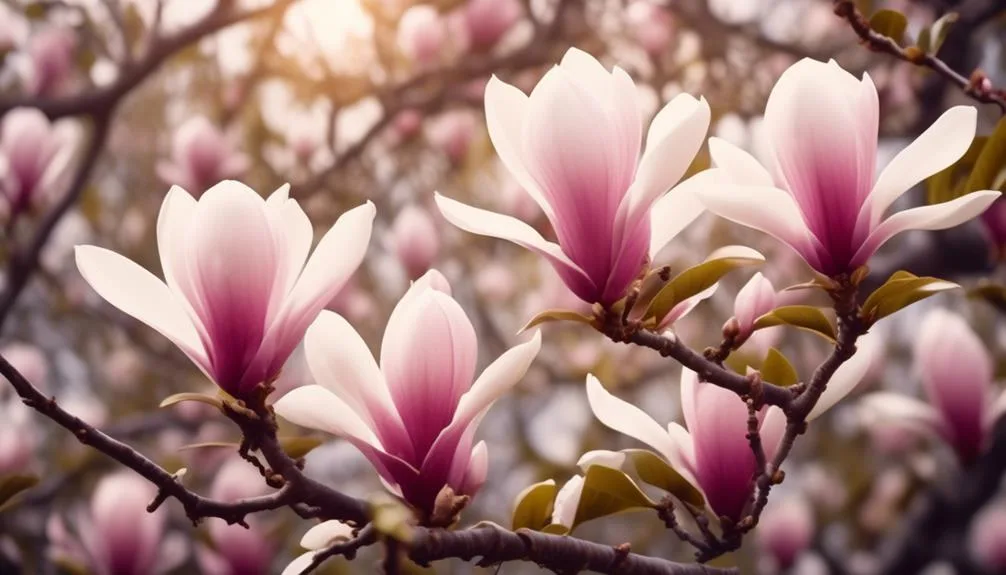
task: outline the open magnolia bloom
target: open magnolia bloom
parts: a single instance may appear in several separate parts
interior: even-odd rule
[[[733,392],[710,383],[699,382],[697,373],[683,368],[681,378],[681,401],[686,427],[672,421],[665,429],[637,407],[610,394],[592,374],[587,376],[587,395],[593,413],[602,424],[648,445],[686,481],[702,493],[709,508],[716,517],[724,516],[734,521],[741,519],[753,493],[756,464],[747,436],[748,411],[745,402]],[[807,420],[816,418],[852,390],[864,376],[870,364],[870,352],[860,352],[843,364],[835,373]],[[761,410],[759,417],[762,442],[767,458],[772,460],[785,428],[786,419],[779,407],[769,406]],[[620,467],[626,463],[626,452],[595,451],[584,454],[579,466],[600,465]]]
[[[389,488],[430,520],[438,494],[447,486],[457,495],[474,495],[486,478],[488,462],[485,442],[474,443],[474,431],[490,406],[522,378],[541,347],[540,333],[504,353],[473,382],[478,349],[474,328],[460,305],[452,298],[446,279],[433,269],[415,282],[393,310],[381,345],[380,368],[358,333],[340,315],[325,311],[306,333],[305,348],[308,365],[317,384],[296,388],[275,403],[276,413],[296,424],[330,433],[351,441],[369,459]]]
[[[768,169],[744,151],[720,139],[710,138],[710,150],[714,164],[728,175],[735,185],[712,187],[698,192],[706,208],[729,220],[767,233],[792,247],[818,272],[831,276],[849,273],[866,263],[879,247],[897,234],[909,230],[935,230],[953,227],[982,213],[1001,194],[992,190],[978,191],[944,203],[914,208],[884,218],[886,210],[904,193],[924,179],[956,162],[968,150],[976,131],[976,110],[968,105],[951,108],[906,149],[902,150],[875,179],[879,111],[876,87],[866,73],[860,81],[833,62],[826,63],[804,58],[783,73],[769,96],[764,119],[771,157]]]
[[[50,123],[49,119],[36,108],[14,108],[5,114],[0,121],[0,192],[6,202],[5,211],[12,215],[18,213],[47,199],[58,187],[66,172],[73,155],[73,137],[67,122]]]
[[[309,260],[314,229],[299,204],[288,196],[289,185],[277,189],[266,201],[245,184],[227,180],[212,187],[198,201],[178,186],[172,187],[162,205],[157,224],[158,245],[165,282],[130,260],[107,249],[93,246],[76,246],[76,263],[85,280],[108,302],[163,334],[180,348],[211,380],[233,396],[244,396],[261,383],[274,379],[317,315],[338,292],[360,264],[369,242],[375,210],[371,202],[344,213],[323,237]]]
[[[222,131],[203,116],[196,116],[189,119],[178,128],[173,136],[171,150],[171,159],[159,162],[156,167],[157,174],[165,182],[178,185],[198,196],[215,183],[223,180],[239,177],[250,167],[250,161],[246,155],[234,149],[234,145]]]
[[[559,64],[547,72],[529,96],[493,76],[486,88],[485,103],[488,131],[496,152],[516,180],[544,211],[558,239],[558,244],[546,240],[528,224],[509,216],[475,208],[438,195],[435,200],[447,220],[466,231],[508,240],[546,257],[572,292],[585,302],[609,305],[622,298],[633,281],[644,271],[647,261],[703,212],[694,192],[718,181],[716,170],[702,172],[665,194],[683,175],[704,141],[710,120],[709,104],[686,94],[679,95],[656,114],[648,130],[645,152],[640,156],[642,129],[636,89],[628,74],[616,66],[610,73],[588,53],[571,48]]]
[[[926,316],[920,329],[914,352],[916,365],[928,402],[891,392],[875,392],[864,397],[860,403],[865,425],[887,425],[905,428],[943,439],[964,463],[972,461],[984,450],[995,422],[1006,410],[1006,393],[994,398],[992,359],[978,337],[960,316],[943,309],[935,309]]]

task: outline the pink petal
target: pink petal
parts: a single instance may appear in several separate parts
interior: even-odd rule
[[[772,176],[752,155],[727,141],[717,137],[710,137],[708,143],[713,165],[720,169],[731,177],[734,183],[755,186],[770,187],[774,185]]]
[[[721,183],[724,176],[720,170],[712,169],[702,171],[677,185],[672,190],[655,201],[650,212],[650,235],[649,258],[653,261],[664,247],[704,212],[705,207],[699,198],[698,192]]]

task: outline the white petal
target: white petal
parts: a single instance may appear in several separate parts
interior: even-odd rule
[[[450,223],[468,232],[480,235],[504,239],[546,257],[554,267],[564,269],[568,273],[582,276],[584,281],[590,282],[583,271],[564,254],[558,245],[547,241],[529,225],[515,218],[486,210],[472,207],[457,201],[435,193],[435,200],[441,212]]]
[[[572,528],[576,515],[582,493],[584,482],[584,477],[580,475],[575,475],[567,481],[557,493],[554,501],[553,512],[551,520],[552,523],[562,525],[568,528]]]
[[[318,552],[313,551],[305,553],[299,556],[285,567],[281,574],[282,575],[301,575],[312,563],[317,553]]]
[[[879,176],[870,194],[871,220],[875,224],[880,221],[885,211],[904,193],[929,176],[948,167],[965,154],[975,136],[977,117],[977,110],[971,106],[956,106],[947,110],[922,134],[895,156]]]
[[[680,180],[704,142],[710,121],[710,109],[705,99],[697,100],[687,94],[681,94],[668,103],[655,117],[649,128],[645,152],[639,164],[629,197],[628,216],[631,222],[633,214],[647,210],[657,198]]]
[[[336,520],[329,520],[316,525],[307,531],[300,541],[300,546],[306,549],[313,550],[321,550],[331,546],[332,543],[342,540],[350,540],[353,536],[353,527],[346,523]]]
[[[773,180],[771,174],[751,154],[727,141],[717,137],[710,137],[708,143],[713,165],[727,173],[734,183],[746,185],[773,187]]]
[[[528,97],[519,89],[500,80],[494,74],[486,85],[485,98],[486,122],[490,139],[500,159],[520,186],[533,198],[551,221],[553,212],[534,179],[529,174],[520,153],[527,113]]]
[[[680,183],[669,192],[655,201],[652,207],[650,215],[651,226],[650,257],[652,261],[666,245],[704,212],[705,207],[697,195],[700,190],[715,187],[723,183],[725,175],[719,170],[705,170]]]
[[[201,319],[203,312],[199,291],[193,281],[191,269],[187,258],[189,238],[197,207],[197,202],[184,188],[174,185],[169,190],[162,204],[158,217],[156,230],[159,255],[166,283],[171,291],[179,295],[182,302],[189,311],[196,328],[200,333],[204,332]]]
[[[695,309],[698,304],[714,295],[718,288],[718,282],[708,288],[676,304],[661,321],[658,329],[662,330],[666,329]]]
[[[155,276],[130,260],[114,252],[94,246],[76,246],[75,251],[76,263],[83,277],[99,295],[115,307],[141,321],[164,335],[204,369],[208,361],[196,330],[183,306],[165,284]]]
[[[374,433],[350,406],[333,393],[318,385],[308,385],[291,390],[274,404],[275,413],[299,426],[322,431],[341,437],[356,440],[377,447],[381,445]]]
[[[899,233],[910,230],[941,230],[961,224],[981,214],[1000,196],[1000,192],[988,190],[970,193],[950,201],[901,211],[884,220],[871,233],[856,253],[852,261],[853,267],[863,265],[883,244]]]
[[[290,184],[284,184],[270,195],[266,202],[267,209],[275,213],[277,222],[281,228],[277,230],[279,239],[283,240],[283,260],[287,263],[283,272],[283,282],[281,290],[276,290],[281,296],[290,292],[302,270],[307,259],[313,240],[313,228],[309,219],[297,201],[289,198]]]
[[[856,353],[836,370],[823,393],[807,417],[807,421],[811,421],[825,412],[846,396],[858,385],[869,369],[874,360],[874,355],[879,353],[880,336],[867,335],[859,339]]]
[[[541,332],[536,330],[531,340],[514,346],[505,352],[484,370],[460,400],[450,427],[452,428],[459,424],[465,425],[487,409],[501,396],[523,378],[527,370],[541,348]]]
[[[626,455],[622,452],[605,450],[592,450],[582,455],[578,461],[576,466],[585,472],[589,466],[596,465],[618,469],[622,469],[626,459]]]
[[[859,403],[859,411],[862,423],[867,427],[877,425],[891,425],[911,430],[928,435],[936,435],[941,425],[940,417],[937,411],[930,405],[912,397],[890,392],[874,392],[863,396]]]

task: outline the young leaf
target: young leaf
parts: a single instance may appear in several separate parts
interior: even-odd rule
[[[195,401],[214,406],[218,409],[222,409],[223,405],[222,399],[218,396],[204,393],[188,392],[183,392],[172,395],[166,398],[160,403],[159,407],[163,408],[171,406],[184,401]]]
[[[0,511],[4,510],[16,495],[35,486],[39,481],[39,477],[29,474],[22,474],[17,473],[9,475],[0,476]]]
[[[755,250],[744,246],[726,246],[715,251],[702,263],[685,270],[668,282],[653,299],[645,315],[648,318],[655,318],[658,324],[678,303],[707,289],[729,272],[744,266],[759,265],[764,262],[764,256]]]
[[[279,442],[284,452],[290,457],[294,459],[299,459],[304,457],[314,449],[324,443],[323,439],[316,437],[295,437],[280,437]]]
[[[583,487],[573,523],[573,528],[587,521],[629,510],[655,507],[656,503],[649,499],[625,473],[605,466],[596,465],[589,467],[585,475]]]
[[[551,519],[557,488],[554,480],[550,479],[532,485],[526,488],[517,496],[516,503],[512,516],[511,525],[513,530],[524,528],[535,530],[541,530],[548,526]]]
[[[626,456],[627,462],[631,462],[639,479],[646,483],[660,488],[681,500],[694,506],[701,507],[705,504],[704,498],[700,491],[688,482],[660,456],[650,451],[643,449],[627,449],[622,451]]]
[[[762,365],[760,371],[762,380],[779,386],[788,387],[799,383],[799,376],[795,369],[785,356],[780,351],[775,348],[770,348]]]
[[[1002,180],[1006,175],[1006,118],[999,120],[994,130],[987,140],[976,160],[965,185],[965,191],[969,192],[988,189],[995,189],[1002,184]]]
[[[930,43],[928,53],[936,55],[946,39],[952,24],[958,20],[959,15],[954,12],[947,12],[933,23],[930,27]]]
[[[881,286],[868,296],[862,307],[861,316],[868,323],[873,323],[898,311],[916,302],[941,292],[961,287],[957,284],[934,277],[918,277],[902,270],[894,274]]]
[[[532,328],[544,323],[560,321],[571,321],[591,325],[595,324],[594,318],[572,310],[553,309],[551,310],[546,310],[537,314],[524,326],[519,330],[518,334],[523,333]]]
[[[836,341],[836,331],[831,321],[820,308],[807,305],[793,305],[778,308],[758,318],[753,326],[755,330],[778,325],[789,325],[813,332],[831,341]]]
[[[904,14],[894,10],[886,9],[882,9],[874,14],[870,19],[869,23],[871,28],[875,31],[891,38],[900,44],[903,42],[905,31],[907,27],[907,20]]]

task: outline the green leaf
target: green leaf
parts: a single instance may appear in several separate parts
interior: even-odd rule
[[[927,204],[936,204],[952,200],[970,191],[974,191],[982,188],[968,189],[966,184],[972,169],[980,156],[989,138],[982,136],[974,139],[963,156],[953,164],[931,176],[926,180]]]
[[[986,280],[981,283],[976,287],[968,291],[967,295],[972,298],[984,300],[998,309],[1002,310],[1006,310],[1006,286],[990,282]]]
[[[933,277],[918,277],[908,272],[900,271],[894,274],[881,286],[867,297],[862,306],[861,317],[868,323],[873,323],[898,311],[916,302],[941,292],[961,287],[955,283]]]
[[[929,27],[923,27],[920,31],[915,47],[921,54],[925,54],[929,53],[931,42],[931,32]],[[913,48],[909,48],[908,51],[911,52]]]
[[[185,445],[177,448],[177,451],[183,451],[207,448],[224,448],[237,449],[241,446],[238,443],[232,442],[212,441],[214,442],[203,442]]]
[[[656,503],[649,499],[629,477],[622,471],[599,465],[589,467],[584,477],[584,481],[573,524],[573,528],[587,521],[629,510],[655,507]]]
[[[33,2],[33,3],[26,5],[23,10],[25,17],[31,20],[45,19],[52,4],[45,2]]]
[[[410,542],[412,538],[412,530],[413,512],[399,500],[386,493],[377,493],[369,498],[371,521],[377,532],[398,541],[406,543]]]
[[[930,45],[927,52],[935,56],[946,39],[952,24],[958,20],[959,15],[954,12],[947,12],[933,23],[930,27]]]
[[[820,308],[807,305],[793,305],[778,308],[758,318],[754,325],[754,330],[780,325],[789,325],[813,332],[824,337],[830,341],[836,341],[836,331],[831,321]]]
[[[770,348],[762,365],[760,371],[762,380],[779,386],[788,387],[799,383],[799,376],[796,370],[784,355],[780,351],[775,348]]]
[[[511,518],[512,530],[523,528],[535,530],[542,530],[550,524],[557,488],[554,480],[550,479],[532,485],[524,489],[516,498],[516,504]]]
[[[294,459],[299,459],[306,456],[311,451],[325,442],[322,438],[306,436],[300,437],[293,437],[283,437],[279,438],[279,442],[284,452],[290,457]]]
[[[13,498],[22,492],[38,484],[39,480],[38,476],[27,474],[14,473],[0,477],[0,512],[8,508],[12,502]]]
[[[704,506],[705,502],[701,492],[686,480],[660,456],[653,452],[643,449],[627,449],[622,451],[626,456],[626,462],[631,462],[639,479],[648,484],[656,486],[673,495],[682,501],[698,507]]]
[[[561,524],[549,524],[542,528],[541,532],[548,534],[557,535],[565,535],[569,533],[570,529],[565,526]]]
[[[169,396],[160,403],[159,407],[164,408],[186,401],[195,401],[214,406],[218,409],[222,409],[223,405],[222,399],[217,396],[204,393],[188,392],[184,392]]]
[[[559,321],[571,321],[595,326],[595,318],[583,314],[572,310],[553,309],[541,312],[537,314],[523,327],[519,330],[518,334],[523,333],[532,328],[545,323]]]
[[[899,44],[903,43],[905,31],[907,27],[907,19],[904,14],[894,10],[886,9],[882,9],[874,14],[870,19],[869,24],[872,29],[877,32],[893,39]]]
[[[976,160],[964,188],[966,193],[981,190],[996,189],[1002,185],[1002,180],[1006,175],[1006,117],[1000,120],[987,140]]]
[[[715,251],[702,263],[687,269],[676,276],[661,289],[653,299],[644,317],[655,319],[658,324],[677,304],[709,288],[729,272],[744,266],[759,265],[764,262],[764,256],[755,250],[744,246],[726,246]]]

